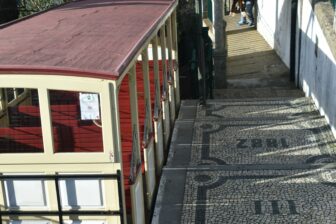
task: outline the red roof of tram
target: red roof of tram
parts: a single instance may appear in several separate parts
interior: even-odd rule
[[[57,74],[81,76],[109,79],[114,79],[119,76],[154,30],[166,17],[176,3],[176,0],[91,0],[83,0],[70,3],[65,5],[0,29],[0,73],[16,73]]]

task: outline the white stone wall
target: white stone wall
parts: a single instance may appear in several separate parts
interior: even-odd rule
[[[301,41],[298,41],[299,46],[298,47],[297,57],[299,58],[299,62],[297,65],[297,76],[300,86],[308,97],[312,97],[321,114],[325,116],[332,129],[332,131],[336,137],[336,60],[332,53],[329,45],[314,12],[309,0],[300,0],[298,6],[299,14],[298,23],[299,29],[298,33],[300,37]]]
[[[290,48],[291,10],[291,0],[257,0],[257,13],[258,11],[257,20],[257,28],[260,33],[265,39],[268,43],[278,54],[286,65],[289,67],[290,59]]]
[[[298,21],[296,53],[296,80],[307,96],[312,97],[321,114],[325,116],[331,127],[336,137],[336,61],[333,55],[320,25],[313,10],[310,0],[298,0]],[[258,0],[258,21],[257,26],[260,33],[266,40],[273,49],[274,49],[289,68],[290,56],[291,0]]]

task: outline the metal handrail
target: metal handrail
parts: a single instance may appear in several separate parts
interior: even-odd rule
[[[37,175],[0,175],[0,179],[1,181],[13,179],[16,180],[30,180],[34,179],[41,180],[54,180],[55,182],[57,205],[58,210],[56,211],[37,210],[31,211],[24,211],[16,210],[0,211],[0,223],[2,223],[2,216],[34,216],[38,215],[51,216],[58,216],[59,220],[59,223],[63,224],[63,216],[68,215],[75,215],[98,216],[120,216],[121,222],[123,224],[123,201],[121,197],[122,193],[121,173],[118,169],[116,174],[59,174]],[[59,187],[59,179],[74,179],[76,178],[89,179],[95,178],[104,179],[113,179],[117,180],[118,185],[119,203],[119,210],[68,210],[64,211],[62,208],[60,192]]]

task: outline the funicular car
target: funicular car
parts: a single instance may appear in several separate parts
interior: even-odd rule
[[[176,10],[177,1],[172,0],[136,1],[99,0],[82,0],[69,3],[40,14],[2,26],[0,32],[0,223],[105,223],[144,223],[148,222],[160,173],[167,154],[167,149],[176,114],[180,104],[177,49]]]

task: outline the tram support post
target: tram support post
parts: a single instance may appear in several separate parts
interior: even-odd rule
[[[171,18],[172,26],[172,35],[173,41],[172,39],[173,45],[172,44],[173,50],[173,60],[175,60],[174,67],[174,82],[175,92],[176,108],[177,112],[180,106],[180,93],[179,74],[179,69],[178,50],[177,29],[176,14],[176,10],[174,10],[174,11],[172,14],[172,20]]]
[[[175,104],[175,94],[174,81],[173,72],[174,74],[173,68],[172,49],[172,32],[171,17],[169,17],[166,22],[167,30],[167,40],[168,60],[168,67],[167,72],[168,78],[169,94],[170,110],[170,114],[171,124],[173,124],[175,120],[176,115]]]
[[[131,118],[132,126],[132,130],[133,134],[135,131],[136,135],[136,142],[134,142],[132,143],[137,145],[138,155],[140,155],[140,148],[139,129],[138,110],[137,92],[136,75],[136,69],[135,65],[133,65],[129,72],[129,84],[130,100]]]
[[[144,86],[144,90],[145,96],[144,94],[146,111],[146,116],[148,116],[148,119],[145,120],[146,124],[149,129],[149,130],[147,131],[152,132],[152,117],[151,104],[151,100],[150,93],[151,95],[150,88],[149,74],[148,57],[148,45],[143,52],[142,52],[141,58],[142,56],[142,67]]]
[[[166,39],[165,24],[161,27],[160,32],[160,37],[161,57],[162,62],[163,82],[163,102],[162,109],[163,113],[164,129],[164,140],[165,138],[164,144],[166,151],[168,148],[168,144],[170,133],[170,114],[169,101],[167,100],[169,96],[167,78],[166,56]]]

